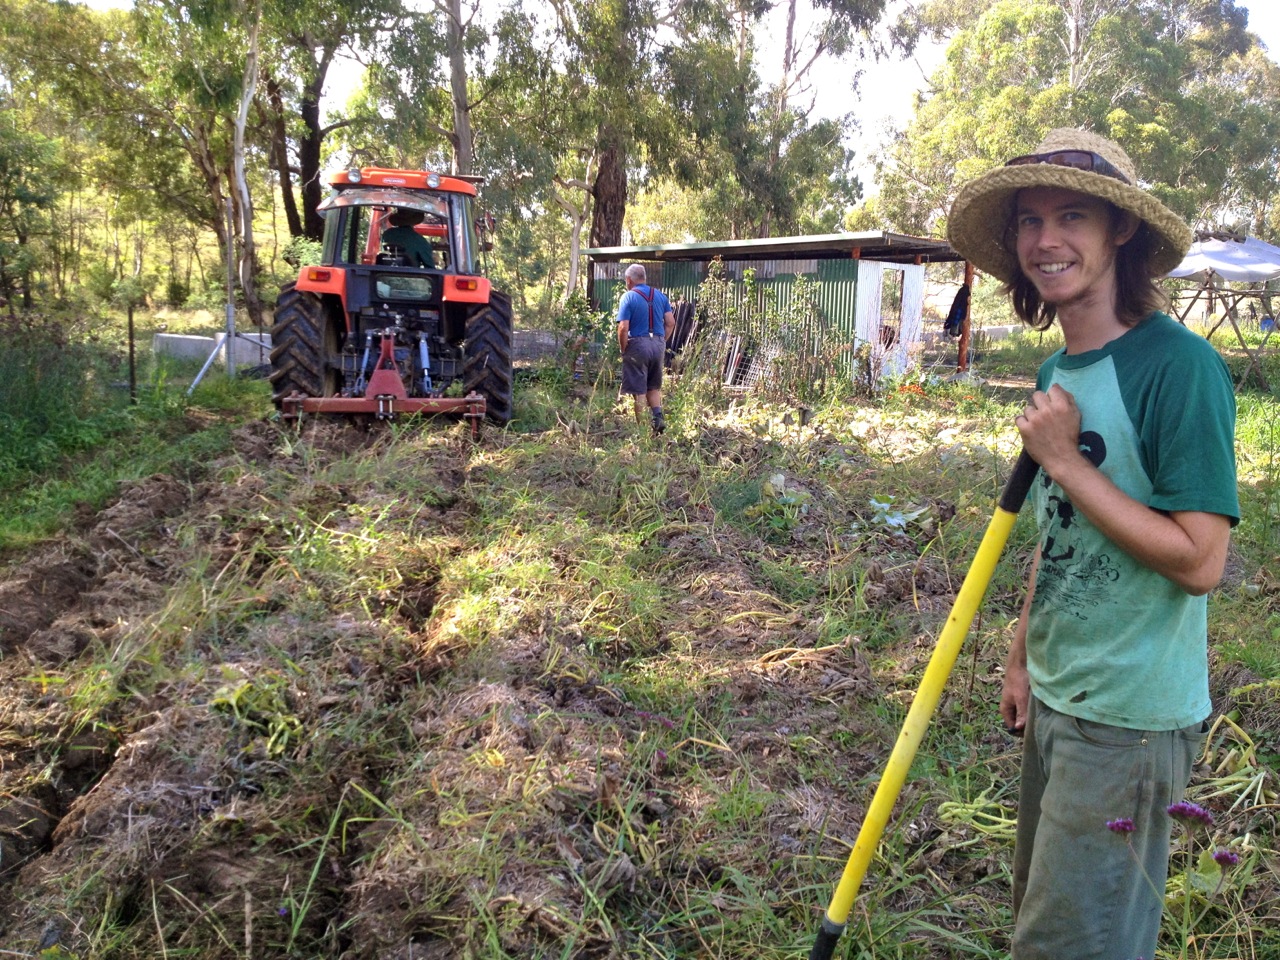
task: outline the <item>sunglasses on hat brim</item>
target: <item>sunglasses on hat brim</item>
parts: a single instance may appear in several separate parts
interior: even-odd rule
[[[1015,157],[1006,162],[1005,166],[1015,166],[1037,164],[1048,164],[1095,173],[1118,180],[1128,185],[1132,185],[1128,177],[1110,162],[1100,155],[1091,151],[1079,150],[1060,150],[1038,154],[1031,154]]]

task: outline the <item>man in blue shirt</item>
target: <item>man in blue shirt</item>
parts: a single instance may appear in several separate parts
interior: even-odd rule
[[[647,284],[645,268],[639,264],[631,264],[625,269],[624,278],[627,289],[620,300],[617,318],[617,337],[624,364],[621,393],[633,396],[637,423],[643,426],[646,405],[650,412],[654,435],[661,434],[665,428],[661,391],[667,340],[674,329],[674,316],[668,299],[661,291]]]

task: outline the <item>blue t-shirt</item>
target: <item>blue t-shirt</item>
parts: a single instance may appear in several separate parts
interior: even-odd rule
[[[1082,719],[1133,729],[1173,730],[1201,722],[1210,712],[1206,641],[1206,597],[1191,597],[1174,583],[1129,557],[1074,507],[1061,487],[1042,471],[1032,493],[1040,531],[1041,558],[1026,638],[1028,667],[1035,696],[1055,710]],[[1235,392],[1226,366],[1210,343],[1158,312],[1102,348],[1073,356],[1058,351],[1042,365],[1036,386],[1043,391],[1055,382],[1074,395],[1081,412],[1081,451],[1125,493],[1156,510],[1208,512],[1239,519],[1234,456]]]
[[[671,308],[668,298],[659,290],[646,284],[639,284],[623,295],[620,301],[617,318],[619,322],[628,321],[628,336],[639,337],[652,333],[658,337],[665,337],[664,316]],[[652,329],[649,323],[652,317]]]

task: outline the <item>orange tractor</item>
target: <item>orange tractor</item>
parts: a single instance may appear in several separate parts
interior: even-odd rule
[[[478,178],[379,168],[350,169],[330,179],[335,192],[319,206],[325,221],[321,264],[303,267],[297,281],[284,286],[276,303],[271,355],[273,399],[287,420],[306,413],[369,414],[384,420],[403,412],[459,413],[471,420],[474,431],[482,418],[504,425],[511,418],[513,374],[511,301],[480,274],[479,256],[485,245],[474,207]]]

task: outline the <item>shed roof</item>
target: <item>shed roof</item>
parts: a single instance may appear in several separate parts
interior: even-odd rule
[[[654,261],[705,261],[721,258],[738,261],[775,259],[780,257],[814,259],[837,259],[850,258],[902,263],[956,262],[965,259],[945,241],[880,231],[864,232],[663,245],[587,248],[581,252],[596,261],[613,262],[625,260]]]

